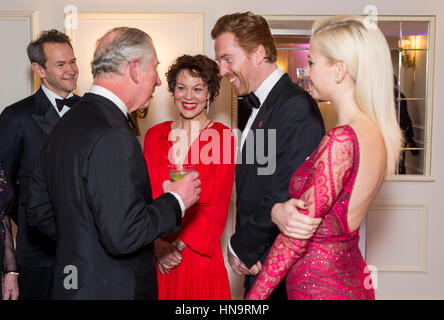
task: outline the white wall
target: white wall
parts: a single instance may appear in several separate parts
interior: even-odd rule
[[[444,138],[444,126],[439,126],[440,120],[444,120],[442,106],[444,99],[444,90],[438,90],[444,86],[444,65],[440,57],[444,56],[444,23],[444,2],[440,0],[407,0],[399,1],[374,0],[370,3],[376,6],[380,15],[436,15],[436,48],[434,66],[434,98],[432,145],[432,175],[436,180],[432,182],[386,182],[378,194],[378,200],[401,201],[414,200],[427,201],[429,205],[429,220],[426,229],[426,270],[421,272],[394,271],[378,273],[378,287],[376,294],[378,299],[395,298],[407,299],[412,298],[427,298],[444,299],[444,256],[442,248],[444,241],[444,219],[442,202],[444,170],[441,165],[444,161],[444,151],[440,146]],[[55,28],[63,30],[63,7],[69,4],[76,5],[79,11],[132,12],[204,12],[204,40],[203,53],[214,58],[213,45],[210,35],[211,29],[218,17],[227,13],[250,10],[260,14],[320,14],[361,14],[366,5],[370,4],[368,0],[314,0],[310,1],[276,0],[272,2],[259,0],[227,0],[223,1],[205,0],[125,0],[97,0],[93,2],[89,0],[72,0],[68,1],[50,0],[1,0],[0,10],[39,10],[39,21],[38,25],[40,30]],[[224,88],[215,108],[217,112],[215,119],[229,124],[230,91],[225,81]],[[402,251],[404,247],[402,217],[385,232],[390,234],[391,241],[397,242],[393,247]],[[7,45],[2,45],[0,65],[3,71],[7,63]],[[237,298],[240,294],[240,283],[238,279],[233,282],[233,295]],[[0,85],[5,86],[8,76],[4,74]],[[406,222],[411,228],[411,219],[406,215]],[[384,219],[379,219],[378,224],[385,224]]]

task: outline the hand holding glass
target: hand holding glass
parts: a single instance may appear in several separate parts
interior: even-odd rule
[[[169,177],[170,181],[174,182],[179,180],[187,174],[195,170],[195,165],[193,164],[185,164],[179,165],[171,164],[173,165],[169,165]]]

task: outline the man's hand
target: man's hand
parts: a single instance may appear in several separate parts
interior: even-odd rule
[[[177,250],[175,246],[169,242],[165,241],[161,239],[156,239],[154,245],[155,250],[155,254],[157,259],[159,270],[161,274],[169,273],[171,269],[177,266],[181,263],[182,257],[181,253]]]
[[[228,261],[232,269],[236,274],[241,275],[255,275],[259,273],[262,269],[262,265],[261,265],[260,261],[259,261],[249,269],[247,268],[245,264],[234,256],[228,248],[227,253],[227,255]]]
[[[174,183],[167,180],[163,182],[163,192],[172,192],[176,193],[181,197],[186,209],[190,208],[199,199],[199,195],[201,191],[200,186],[201,182],[198,178],[200,174],[196,171],[192,171],[179,180],[174,182]]]
[[[278,203],[273,206],[271,213],[271,221],[276,224],[281,232],[290,237],[302,240],[310,239],[313,235],[322,220],[321,218],[314,218],[303,214],[297,211],[297,208],[302,209],[308,209],[304,201],[296,199],[291,199],[283,203]]]
[[[6,273],[5,275],[2,294],[3,294],[3,300],[17,300],[19,295],[19,292],[17,275],[12,273]]]
[[[187,245],[179,238],[176,238],[172,244],[176,247],[177,251],[182,252]]]
[[[249,270],[242,262],[240,268],[243,273],[243,274],[248,275],[257,275],[262,269],[262,265],[260,261],[257,261],[256,265],[255,263]]]
[[[242,270],[241,272],[241,263],[243,266],[243,263],[233,255],[229,249],[227,251],[227,259],[232,269],[235,273],[239,275],[243,275],[244,274]],[[246,269],[245,265],[244,266]]]

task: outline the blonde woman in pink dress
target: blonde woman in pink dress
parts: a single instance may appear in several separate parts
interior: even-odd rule
[[[289,299],[375,299],[370,273],[358,247],[360,225],[386,175],[393,175],[401,144],[401,132],[396,120],[393,98],[393,68],[387,43],[381,31],[373,24],[360,17],[350,16],[338,16],[319,20],[313,24],[313,35],[310,42],[308,75],[312,84],[313,98],[329,100],[335,108],[338,118],[337,126],[327,133],[316,150],[296,171],[290,182],[289,191],[293,199],[274,207],[272,213],[273,220],[282,231],[288,230],[284,216],[293,209],[301,198],[306,204],[306,209],[294,209],[309,216],[323,219],[313,236],[304,240],[293,238],[283,233],[278,235],[258,277],[246,299],[266,299],[282,279],[286,278],[286,286]]]

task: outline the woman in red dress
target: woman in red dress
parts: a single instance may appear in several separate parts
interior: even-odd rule
[[[207,115],[209,106],[219,92],[220,83],[219,68],[214,61],[202,55],[192,56],[185,55],[178,58],[166,74],[169,91],[173,94],[175,103],[180,115],[177,120],[164,122],[152,127],[145,136],[144,151],[152,187],[153,199],[162,194],[162,182],[169,178],[169,166],[173,164],[180,166],[184,164],[194,164],[194,170],[199,172],[201,183],[201,190],[200,198],[196,204],[185,212],[181,231],[155,241],[155,251],[157,259],[158,275],[159,299],[164,300],[187,299],[231,299],[230,289],[227,271],[225,266],[220,241],[227,219],[234,178],[235,164],[235,139],[230,129],[222,124],[211,121]]]
[[[317,21],[313,26],[313,35],[310,42],[308,75],[312,84],[312,94],[315,99],[329,100],[335,108],[338,118],[337,127],[329,130],[311,156],[298,168],[290,182],[289,191],[292,198],[287,203],[275,205],[272,211],[273,220],[283,232],[277,237],[258,277],[246,299],[266,299],[282,279],[286,276],[286,286],[289,299],[375,299],[369,270],[359,250],[359,227],[386,175],[393,174],[399,155],[402,139],[393,104],[393,69],[388,46],[382,33],[375,24],[360,17],[338,16]],[[311,239],[295,239],[285,234],[287,225],[281,221],[299,203],[296,199],[302,199],[306,204],[306,209],[297,211],[323,220]]]

